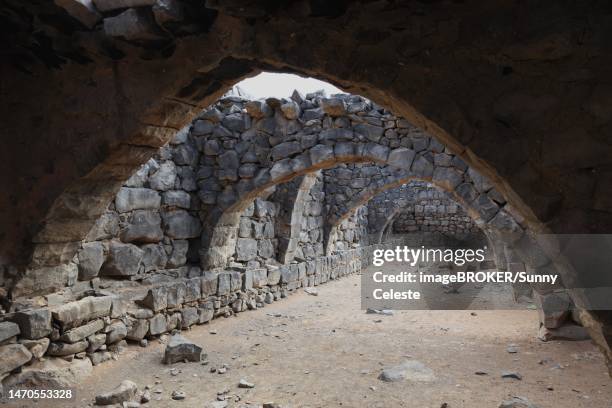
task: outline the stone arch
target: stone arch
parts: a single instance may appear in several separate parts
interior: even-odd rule
[[[286,229],[277,228],[277,232],[280,234],[279,239],[279,261],[284,264],[288,264],[292,262],[296,255],[296,250],[299,242],[301,229],[304,215],[306,209],[305,207],[311,190],[320,175],[319,171],[307,174],[299,181],[298,186],[287,200],[288,203],[293,203],[289,211],[284,214],[279,214],[277,220],[277,224],[283,224]]]
[[[195,108],[205,106],[238,79],[262,69],[290,71],[322,77],[349,91],[364,94],[398,112],[420,128],[426,129],[482,174],[487,175],[534,232],[545,231],[544,223],[554,232],[607,232],[612,224],[609,188],[611,174],[608,165],[610,147],[602,136],[612,117],[606,102],[612,91],[604,85],[610,56],[605,45],[607,25],[605,5],[594,6],[577,3],[543,5],[536,10],[527,10],[522,3],[508,3],[496,8],[483,1],[442,7],[438,4],[389,5],[378,3],[319,6],[256,2],[244,9],[211,1],[164,31],[156,23],[135,27],[123,23],[112,13],[64,11],[54,4],[30,5],[11,15],[16,27],[26,27],[9,46],[14,53],[2,64],[3,110],[10,113],[5,133],[17,135],[3,149],[3,207],[9,209],[1,214],[2,263],[25,265],[33,256],[36,266],[61,263],[74,254],[73,243],[83,237],[101,210],[127,176],[154,153],[152,147],[184,124]],[[436,28],[433,36],[407,28],[415,25]],[[544,64],[557,81],[543,81],[541,75]],[[588,20],[588,38],[573,41]],[[496,35],[491,35],[489,26],[474,21],[497,21]],[[506,17],[528,15],[524,25]],[[35,36],[42,32],[50,38],[43,46]],[[579,145],[569,151],[560,140]],[[557,22],[544,28],[537,25],[544,20]],[[58,18],[37,18],[38,13]],[[62,30],[53,26],[61,18]],[[585,63],[584,54],[595,56]],[[46,111],[45,118],[32,113]],[[585,178],[591,183],[584,192]]]
[[[460,184],[455,180],[451,183],[440,176],[436,177],[423,177],[409,172],[401,171],[392,177],[356,195],[346,206],[347,210],[340,214],[336,214],[330,219],[326,245],[328,255],[332,250],[332,242],[329,238],[335,228],[357,208],[363,205],[380,193],[400,186],[415,180],[427,182],[447,192],[451,198],[463,207],[482,230],[495,229],[500,231],[499,238],[512,242],[523,234],[523,227],[514,219],[514,209],[506,203],[501,204],[478,191],[471,180]],[[497,192],[489,189],[490,196],[497,196]],[[463,186],[464,187],[449,189],[449,185]]]
[[[375,243],[382,244],[384,236],[388,234],[391,227],[396,216],[401,212],[401,208],[395,206],[390,212],[387,216],[384,224],[379,230],[375,239]]]

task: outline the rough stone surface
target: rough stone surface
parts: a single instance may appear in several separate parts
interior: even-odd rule
[[[202,352],[202,348],[192,343],[182,336],[177,334],[171,337],[165,349],[163,362],[166,364],[171,364],[185,361],[198,362],[201,360]]]
[[[112,301],[110,296],[96,297],[89,296],[78,301],[69,303],[58,307],[52,311],[53,318],[65,328],[75,327],[84,322],[109,315]]]
[[[95,399],[96,405],[102,405],[121,404],[124,402],[134,399],[138,390],[137,385],[133,382],[129,380],[123,380],[119,386],[112,390],[108,392],[96,395]]]
[[[75,359],[69,362],[63,359],[48,359],[37,361],[30,365],[23,368],[21,372],[10,376],[3,381],[3,386],[8,387],[14,387],[22,385],[26,385],[40,389],[46,388],[49,389],[70,388],[81,382],[92,373],[92,365],[90,360],[86,358],[84,359]]]
[[[104,264],[103,263],[101,274],[108,276],[127,276],[134,275],[138,273],[139,266],[143,256],[143,251],[135,245],[112,241],[109,246],[109,251],[108,256]]]
[[[30,361],[32,354],[27,348],[20,344],[7,344],[9,345],[0,346],[0,376],[6,374]]]
[[[51,333],[52,328],[51,323],[51,310],[45,308],[38,309],[16,312],[10,316],[10,320],[18,324],[21,336],[27,339],[38,339],[46,336]]]
[[[79,278],[81,280],[89,280],[97,276],[104,261],[104,247],[102,243],[98,242],[88,242],[83,244],[82,249],[78,252],[79,266],[78,264]]]
[[[6,340],[16,336],[20,333],[20,329],[18,325],[12,322],[0,322],[0,343],[4,342]]]

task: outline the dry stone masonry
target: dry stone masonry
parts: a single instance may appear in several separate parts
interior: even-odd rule
[[[95,1],[65,0],[38,2],[4,1],[2,17],[7,27],[1,76],[5,134],[11,135],[0,152],[4,192],[0,197],[0,257],[4,307],[12,300],[12,290],[19,281],[21,294],[29,293],[45,275],[46,288],[58,288],[74,282],[78,272],[69,264],[91,226],[103,213],[125,180],[206,106],[241,79],[263,70],[289,72],[320,77],[350,91],[368,96],[433,135],[474,170],[486,177],[515,210],[514,219],[530,234],[509,237],[508,241],[519,242],[524,262],[533,270],[546,267],[558,257],[553,243],[533,244],[533,234],[545,231],[556,233],[608,233],[612,226],[609,159],[612,148],[605,137],[612,118],[607,69],[612,60],[608,45],[609,15],[606,2],[547,2],[534,8],[522,2],[394,2],[274,2],[255,0],[239,7],[232,1]],[[589,311],[590,329],[611,362],[610,311],[596,311],[587,292],[574,290],[570,293],[581,309]],[[222,240],[223,254],[208,254],[215,265],[224,265],[235,247]],[[559,267],[566,280],[584,284],[584,278],[570,267]],[[545,262],[532,262],[539,251]],[[337,104],[323,103],[331,112]],[[286,106],[290,118],[296,110]]]
[[[0,376],[8,387],[47,375],[69,380],[75,372],[86,373],[94,366],[116,357],[130,340],[146,347],[148,340],[210,322],[216,318],[265,307],[302,287],[311,287],[359,271],[371,261],[373,250],[407,243],[402,237],[372,240],[368,225],[381,217],[366,201],[397,200],[403,212],[413,214],[419,232],[429,231],[433,221],[448,221],[456,234],[478,228],[511,237],[522,234],[524,222],[491,184],[435,140],[399,117],[361,97],[341,94],[328,98],[319,93],[303,96],[296,92],[290,98],[253,101],[229,95],[201,112],[190,126],[184,127],[121,185],[115,196],[72,254],[64,248],[58,253],[42,242],[24,276],[11,276],[5,283],[5,312],[0,321]],[[394,232],[414,232],[405,216],[400,214]],[[416,179],[434,183],[444,194],[422,183],[408,183]],[[427,218],[425,208],[435,207],[435,217]],[[467,213],[460,212],[458,205],[465,206]]]
[[[422,182],[414,181],[394,189],[386,191],[378,195],[368,202],[369,219],[368,224],[370,234],[378,234],[382,237],[382,232],[401,234],[431,233],[450,238],[444,243],[450,246],[452,241],[483,245],[482,240],[482,233],[461,205],[452,200],[445,192]]]

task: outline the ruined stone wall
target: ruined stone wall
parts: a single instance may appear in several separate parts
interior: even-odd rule
[[[486,176],[512,205],[522,228],[538,232],[548,228],[555,233],[607,233],[612,225],[609,160],[611,147],[606,136],[612,117],[607,101],[612,93],[605,67],[610,67],[608,5],[604,2],[546,2],[535,8],[524,2],[392,2],[303,2],[299,8],[292,2],[261,1],[237,8],[235,2],[179,2],[179,9],[186,8],[176,21],[159,7],[132,7],[133,2],[116,2],[114,7],[102,9],[79,2],[8,2],[4,17],[13,29],[7,32],[1,79],[5,134],[13,135],[0,150],[4,191],[0,198],[1,259],[7,279],[25,278],[28,286],[53,274],[50,287],[70,283],[75,271],[66,267],[83,238],[123,182],[202,107],[206,106],[238,80],[261,70],[291,71],[320,77],[352,91],[370,96],[434,135],[470,165]],[[610,314],[595,313],[591,326],[612,361],[609,333]],[[31,256],[40,257],[43,251],[52,257],[27,269]],[[588,296],[573,292],[583,308],[590,308]],[[491,217],[511,210],[507,207],[491,212]],[[480,189],[473,199],[487,201]],[[542,72],[558,81],[543,80]],[[563,271],[569,278],[579,278],[570,271]],[[526,249],[525,261],[535,257]],[[430,33],[414,27],[432,27]]]
[[[306,197],[303,204],[299,237],[298,246],[295,254],[296,258],[311,259],[324,255],[324,249],[323,245],[325,220],[324,211],[324,205],[325,195],[323,178],[318,176]]]
[[[380,228],[390,228],[389,233],[400,234],[423,232],[439,233],[456,241],[472,242],[476,243],[482,238],[482,233],[467,212],[445,192],[427,183],[417,181],[413,181],[399,187],[381,193],[368,202],[369,214],[369,229],[370,233],[380,232]]]
[[[315,259],[280,266],[268,265],[262,268],[234,267],[224,271],[202,271],[198,268],[191,268],[186,275],[134,285],[121,285],[110,290],[97,287],[79,300],[63,301],[57,296],[47,296],[47,304],[22,305],[13,312],[3,316],[0,325],[0,380],[3,386],[8,387],[29,382],[41,375],[50,375],[67,379],[75,383],[91,373],[91,367],[116,357],[124,350],[127,341],[135,342],[146,348],[149,339],[177,330],[187,329],[193,325],[207,323],[215,318],[264,307],[287,296],[300,287],[315,286],[361,270],[364,259],[370,259],[373,248],[363,247],[331,256],[320,256]]]
[[[337,253],[368,245],[369,244],[368,227],[368,206],[360,206],[347,218],[341,221],[340,224],[333,228],[330,234],[328,249],[329,253]]]
[[[238,234],[239,237],[237,241],[234,255],[232,260],[242,264],[249,268],[257,268],[269,264],[275,264],[277,257],[278,242],[275,231],[276,217],[278,213],[278,203],[257,198],[243,213],[240,219]]]
[[[198,268],[199,262],[200,237],[202,226],[199,216],[200,201],[196,177],[200,156],[193,138],[186,129],[179,131],[171,143],[159,149],[158,153],[145,164],[125,182],[106,210],[93,226],[82,243],[75,257],[62,266],[65,273],[60,278],[55,274],[42,274],[34,280],[22,280],[13,292],[14,297],[21,293],[52,292],[66,289],[75,296],[98,285],[100,280],[121,279],[140,281],[150,279],[152,274],[164,274],[175,277],[185,273],[178,270],[187,265]]]

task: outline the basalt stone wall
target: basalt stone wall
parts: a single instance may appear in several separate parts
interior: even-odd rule
[[[373,250],[383,245],[346,250],[332,256],[320,256],[307,261],[278,266],[270,264],[260,268],[248,268],[237,265],[225,271],[202,271],[198,268],[179,268],[186,273],[167,279],[148,280],[136,285],[117,287],[111,292],[96,285],[80,299],[35,307],[24,305],[19,309],[0,318],[0,380],[5,388],[28,383],[44,377],[62,377],[62,387],[73,385],[91,373],[91,368],[121,354],[128,342],[135,342],[145,347],[148,340],[176,330],[185,330],[195,325],[207,323],[218,317],[227,317],[244,311],[257,309],[287,296],[300,287],[315,286],[361,270],[371,258]],[[388,245],[398,245],[398,240]]]
[[[288,242],[286,246],[293,245],[292,252],[292,257],[298,259],[312,259],[324,255],[323,240],[325,232],[324,228],[326,219],[325,204],[325,183],[321,174],[317,172],[307,177],[313,177],[307,181],[307,185],[303,185],[305,180],[299,177],[290,182],[279,185],[271,198],[280,205],[287,214],[284,218],[285,222],[278,227],[285,231],[283,238],[289,241],[295,240],[295,244]],[[295,191],[302,187],[303,191],[295,195]],[[288,197],[296,197],[290,201]],[[281,224],[278,218],[277,225]]]
[[[278,213],[279,207],[278,203],[257,198],[243,213],[240,219],[237,242],[235,252],[233,258],[230,258],[230,262],[234,261],[243,264],[249,268],[257,268],[272,263],[276,263],[277,256],[278,242],[275,231],[276,217]]]
[[[347,218],[341,221],[340,224],[331,229],[328,245],[328,253],[336,253],[368,245],[369,244],[368,227],[368,206],[360,206]]]
[[[444,192],[434,187],[421,182],[412,182],[406,185],[396,189],[388,191],[375,198],[368,203],[370,217],[369,225],[380,225],[385,216],[385,210],[384,202],[397,203],[397,212],[392,220],[392,233],[401,234],[421,232],[430,232],[439,233],[459,241],[479,243],[482,233],[464,209]]]
[[[61,275],[40,273],[36,278],[21,280],[14,290],[13,295],[45,293],[62,290],[81,292],[92,289],[92,285],[98,285],[100,280],[123,279],[138,281],[149,279],[151,274],[166,274],[177,277],[177,269],[189,265],[197,267],[199,263],[200,238],[202,227],[199,214],[200,202],[198,195],[197,175],[200,155],[188,127],[179,131],[171,143],[159,149],[158,153],[145,164],[125,182],[100,218],[96,222],[80,245],[75,257],[60,267],[63,271]],[[34,259],[33,264],[44,266],[47,260],[43,256]]]
[[[559,233],[608,233],[612,225],[609,158],[612,147],[606,137],[612,120],[608,66],[612,60],[609,44],[609,8],[606,2],[541,2],[535,7],[525,2],[333,2],[307,1],[289,2],[251,1],[242,8],[231,1],[176,1],[180,13],[167,13],[159,4],[137,7],[128,1],[117,1],[110,7],[79,1],[38,2],[9,0],[1,14],[8,28],[5,38],[6,57],[0,61],[2,88],[0,103],[5,114],[4,131],[11,136],[0,151],[4,192],[0,197],[1,262],[9,279],[27,274],[25,268],[40,245],[54,250],[63,263],[74,255],[82,239],[127,177],[196,114],[240,79],[263,70],[277,70],[321,77],[351,91],[369,96],[434,135],[473,168],[486,176],[514,208],[526,230]],[[610,313],[593,313],[591,327],[611,362]],[[589,310],[589,298],[574,290],[572,296]],[[32,274],[39,277],[52,271],[45,269]]]

